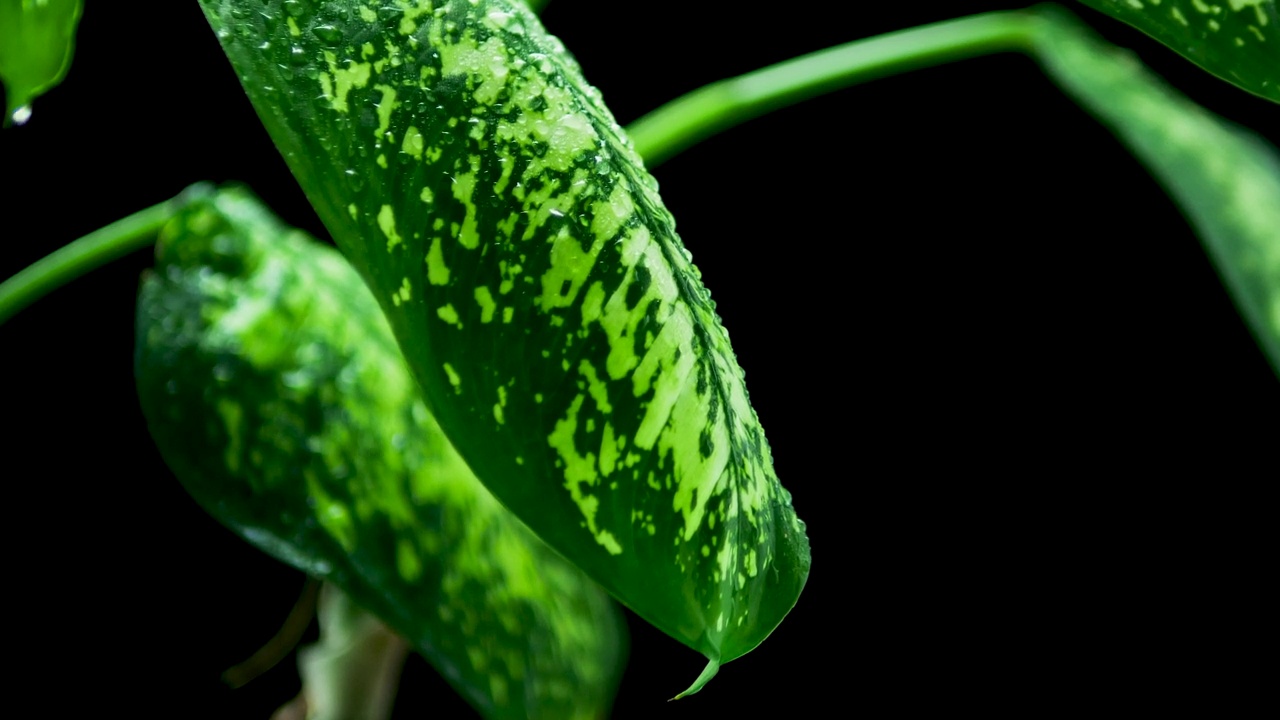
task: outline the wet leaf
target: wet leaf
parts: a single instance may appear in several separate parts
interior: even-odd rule
[[[30,117],[32,101],[60,83],[69,68],[73,53],[75,32],[82,10],[82,0],[0,0],[0,81],[4,86],[7,106],[4,123],[22,124]]]
[[[376,11],[356,2],[201,0],[208,18],[260,116],[330,233],[374,290],[436,417],[468,464],[499,499],[542,537],[645,619],[709,658],[695,691],[724,663],[757,647],[794,605],[809,573],[806,533],[772,468],[772,458],[727,335],[652,180],[574,60],[524,5],[506,0],[383,3]]]
[[[1136,155],[1176,201],[1197,232],[1233,298],[1274,369],[1280,376],[1280,153],[1255,134],[1224,121],[1165,85],[1128,53],[1102,41],[1078,21],[1062,13],[1046,13],[1047,22],[1037,36],[1036,52],[1050,76],[1068,93],[1103,122]]]
[[[1138,28],[1215,75],[1263,97],[1280,103],[1280,10],[1274,0],[1081,0],[1086,4]]]
[[[244,191],[231,190],[191,202],[164,228],[157,249],[157,267],[144,282],[138,307],[136,369],[141,406],[163,456],[190,493],[219,520],[265,551],[314,575],[331,581],[409,640],[487,718],[594,718],[606,716],[619,674],[624,642],[618,611],[603,591],[538,540],[484,489],[450,445],[427,410],[378,306],[360,278],[338,253],[286,228]]]

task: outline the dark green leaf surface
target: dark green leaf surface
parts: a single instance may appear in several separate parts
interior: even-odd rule
[[[283,227],[244,191],[225,191],[187,206],[161,233],[156,270],[145,280],[139,302],[136,365],[139,394],[151,431],[167,462],[194,497],[218,519],[264,550],[314,575],[329,579],[409,639],[485,717],[493,718],[593,718],[605,716],[620,673],[623,638],[618,613],[606,594],[508,514],[474,477],[429,415],[381,312],[361,279],[339,254]]]
[[[1258,95],[1280,102],[1280,11],[1275,0],[1081,0],[1086,4],[1142,30],[1212,73]]]
[[[82,0],[0,0],[0,81],[4,85],[6,100],[5,125],[12,121],[22,125],[31,114],[30,104],[33,100],[59,83],[69,68],[73,52],[75,31],[82,11]]]
[[[650,622],[710,658],[708,672],[756,647],[795,604],[810,569],[806,533],[774,473],[768,444],[753,410],[727,335],[648,173],[576,63],[524,5],[506,0],[389,3],[203,0],[201,4],[261,117],[327,228],[376,293],[437,419],[479,478],[538,534]]]
[[[1145,165],[1181,207],[1199,235],[1237,305],[1276,372],[1280,376],[1280,153],[1264,140],[1213,115],[1165,85],[1128,54],[1101,41],[1075,19],[1060,13],[1048,13],[1035,49],[1048,73],[1074,98],[1106,124]]]

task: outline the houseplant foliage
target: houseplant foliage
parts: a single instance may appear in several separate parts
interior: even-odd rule
[[[82,0],[6,0],[0,3],[0,80],[6,91],[5,125],[24,122],[31,114],[31,104],[36,97],[59,83],[67,72],[73,55],[75,31],[82,11]]]
[[[707,668],[690,691],[698,690],[720,666],[759,645],[794,605],[809,571],[805,530],[772,470],[772,458],[720,321],[647,171],[574,61],[521,2],[427,3],[380,7],[293,2],[282,3],[214,2],[201,4],[269,131],[340,248],[374,290],[435,416],[463,458],[499,499],[539,535],[639,615],[709,658]]]
[[[282,560],[339,586],[360,606],[382,618],[413,644],[487,718],[591,718],[607,714],[625,644],[616,610],[603,592],[504,511],[457,456],[423,404],[383,316],[365,285],[337,252],[283,226],[243,190],[190,193],[188,203],[159,233],[156,270],[143,282],[138,311],[137,379],[140,399],[158,445],[188,490],[223,523]],[[310,698],[312,717],[347,717],[333,700]],[[380,687],[355,685],[344,697],[373,695]],[[365,657],[346,662],[359,668]]]
[[[1276,225],[1267,215],[1267,209],[1277,207],[1266,199],[1276,197],[1273,151],[1249,139],[1241,139],[1239,133],[1160,88],[1125,58],[1084,39],[1080,30],[1068,21],[1048,15],[1034,17],[1029,14],[1007,19],[1002,45],[1030,49],[1065,87],[1116,130],[1173,193],[1197,225],[1263,347],[1267,349],[1274,362],[1275,325],[1268,322],[1268,307],[1274,307],[1275,269],[1268,259]],[[347,64],[337,63],[338,69],[357,73],[356,77],[349,76],[348,98],[361,98],[373,126],[356,129],[382,134],[379,113],[388,97],[372,81],[373,72],[363,88],[357,85],[361,64],[367,61],[377,70],[375,57],[362,58],[356,53]],[[379,298],[395,314],[395,310],[418,298],[412,282],[406,297],[404,284],[385,283]],[[413,154],[414,143],[399,143],[393,154],[382,157],[389,166]],[[316,20],[301,6],[294,6],[298,12],[286,15],[304,23],[298,27],[300,37],[307,23]],[[376,227],[378,244],[391,241],[382,222],[368,223],[370,232]],[[484,313],[479,295],[472,295],[480,314],[458,332],[471,330]],[[450,227],[450,237],[459,238],[468,216],[464,209],[456,232]],[[374,152],[364,159],[366,165],[385,169]],[[431,285],[429,258],[420,259],[426,268],[423,286]],[[302,171],[298,175],[333,173],[335,168]],[[386,22],[390,33],[399,34],[402,24]],[[407,239],[398,222],[395,227],[402,243]],[[326,154],[320,151],[307,159],[312,163]],[[323,97],[331,110],[336,96]],[[333,72],[326,57],[322,72]],[[399,205],[390,203],[394,220]],[[270,128],[269,112],[260,110]],[[344,170],[341,181],[352,185]],[[395,20],[393,12],[380,20]],[[593,533],[593,542],[606,548]],[[271,84],[250,83],[251,95],[255,86]],[[282,142],[287,158],[289,142]],[[1266,4],[1259,4],[1260,12],[1267,10]],[[380,170],[370,170],[375,178]]]

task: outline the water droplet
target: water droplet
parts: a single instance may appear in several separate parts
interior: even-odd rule
[[[307,9],[306,4],[300,0],[286,0],[283,4],[286,11],[290,16],[297,18],[305,16]]]
[[[347,169],[344,174],[347,176],[348,183],[352,190],[358,192],[363,189],[365,183],[363,176],[358,173],[353,169]]]
[[[342,32],[337,28],[331,25],[318,25],[312,29],[312,33],[328,47],[333,47],[339,44],[343,38]]]
[[[14,125],[23,125],[30,119],[32,112],[31,105],[23,105],[15,109],[11,115],[11,119]]]
[[[303,65],[307,63],[307,58],[305,50],[299,46],[292,46],[290,52],[290,62],[294,65]]]

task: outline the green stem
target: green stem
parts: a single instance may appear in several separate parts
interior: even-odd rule
[[[0,284],[0,325],[24,308],[45,295],[72,280],[111,261],[150,244],[162,226],[184,205],[194,196],[212,191],[207,185],[195,185],[171,199],[140,211],[78,239],[37,261]]]
[[[913,28],[853,42],[800,57],[753,72],[707,85],[672,101],[632,123],[626,130],[650,169],[703,139],[763,114],[824,93],[888,75],[990,53],[1030,49],[1038,22],[1033,13],[1005,11],[976,15]]]

